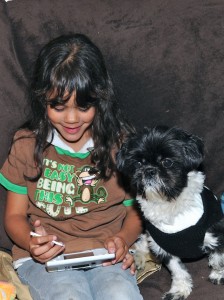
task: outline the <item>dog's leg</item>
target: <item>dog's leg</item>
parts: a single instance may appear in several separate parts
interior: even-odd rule
[[[158,257],[162,263],[166,265],[170,272],[171,272],[172,282],[170,290],[166,293],[164,294],[163,299],[166,300],[183,300],[187,298],[190,294],[191,293],[193,284],[192,283],[192,279],[185,266],[179,258],[168,253],[159,246],[153,239],[150,240],[150,235],[148,239],[149,240],[152,252]]]
[[[224,219],[223,219],[211,227],[205,235],[204,244],[202,249],[206,252],[205,253],[209,254],[209,265],[212,269],[212,270],[209,276],[209,281],[210,281],[214,284],[220,285],[224,285],[224,231]]]
[[[147,235],[146,234],[142,234],[140,237],[140,238],[135,244],[135,248],[136,250],[134,256],[136,267],[139,270],[144,270],[146,261],[146,257],[149,252],[149,248],[147,239]]]
[[[185,266],[178,257],[167,255],[167,256],[163,258],[163,262],[167,267],[171,273],[172,281],[171,288],[168,292],[164,294],[163,299],[166,300],[183,300],[187,298],[190,294],[192,290],[192,279]]]
[[[209,254],[209,266],[212,267],[212,270],[209,276],[209,282],[210,280],[213,284],[220,285],[224,285],[224,253],[214,252]]]

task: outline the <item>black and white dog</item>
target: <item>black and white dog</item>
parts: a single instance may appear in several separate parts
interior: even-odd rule
[[[208,279],[215,284],[224,284],[224,221],[220,203],[210,190],[203,185],[205,177],[201,169],[204,153],[203,141],[198,137],[187,133],[181,129],[159,126],[151,129],[146,128],[143,132],[129,138],[122,146],[117,155],[117,169],[130,177],[132,185],[136,187],[137,193],[137,200],[142,211],[146,233],[139,240],[135,257],[138,269],[144,267],[144,255],[148,248],[167,266],[171,273],[172,279],[171,289],[162,298],[167,300],[186,299],[192,291],[192,279],[183,263],[183,259],[194,259],[199,258],[204,254],[208,254],[210,265],[212,269]]]

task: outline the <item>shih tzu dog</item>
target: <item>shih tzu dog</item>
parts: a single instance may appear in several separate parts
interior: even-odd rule
[[[172,275],[172,282],[170,290],[164,294],[163,299],[168,300],[182,300],[187,298],[191,292],[193,286],[191,277],[183,263],[184,259],[194,260],[207,254],[209,259],[209,265],[212,269],[208,279],[215,284],[224,284],[224,221],[220,203],[210,190],[203,185],[205,177],[201,169],[204,153],[203,142],[199,137],[189,134],[181,129],[160,126],[150,129],[145,128],[143,132],[129,138],[122,146],[117,155],[117,166],[118,170],[130,177],[131,183],[136,189],[138,202],[142,211],[145,233],[137,243],[135,257],[138,269],[144,267],[144,257],[149,248],[162,263],[166,265]]]

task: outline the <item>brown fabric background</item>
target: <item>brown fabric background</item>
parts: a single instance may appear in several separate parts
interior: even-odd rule
[[[7,2],[0,0],[0,69],[1,73],[0,88],[0,116],[1,142],[0,165],[5,161],[13,132],[25,119],[26,99],[26,89],[34,60],[42,45],[56,36],[70,32],[80,32],[88,35],[102,50],[117,91],[117,95],[129,118],[138,128],[160,124],[180,126],[204,138],[206,147],[206,160],[207,184],[219,197],[224,188],[224,99],[224,17],[224,0],[121,0],[62,0],[15,0]],[[222,287],[214,287],[206,281],[207,271],[205,259],[189,266],[193,271],[197,286],[189,299],[220,299],[224,291]],[[159,299],[171,282],[167,271],[163,268],[140,285],[145,299]],[[0,224],[1,230],[0,247],[11,248],[11,243],[3,231],[3,217],[5,192],[1,187],[0,194]]]

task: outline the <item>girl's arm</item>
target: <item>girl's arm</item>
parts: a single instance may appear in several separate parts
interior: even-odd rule
[[[109,253],[116,253],[116,257],[112,262],[113,264],[120,261],[123,261],[122,269],[126,269],[131,266],[131,272],[134,274],[133,257],[129,254],[129,250],[130,246],[134,244],[134,243],[138,238],[142,231],[142,224],[140,216],[136,209],[132,206],[128,206],[130,207],[126,207],[127,211],[127,214],[122,227],[120,231],[115,236],[108,238],[105,242],[105,247]],[[106,266],[110,263],[105,263]]]
[[[9,191],[7,193],[7,198],[5,212],[5,229],[9,236],[14,242],[16,244],[20,247],[28,251],[29,251],[30,233],[31,229],[27,219],[28,200],[28,196],[19,194]]]
[[[27,250],[31,255],[32,257],[41,262],[44,262],[54,257],[64,249],[64,247],[58,246],[53,244],[52,241],[56,239],[56,236],[48,235],[44,229],[41,225],[39,220],[35,221],[34,228],[37,228],[38,233],[41,233],[42,237],[31,237],[30,232],[32,229],[28,221],[27,214],[29,200],[27,195],[23,195],[8,191],[7,194],[7,199],[5,213],[5,227],[6,231],[13,242],[23,249]]]
[[[133,245],[133,244],[137,239],[141,233],[142,231],[142,222],[140,216],[140,215],[134,206],[126,206],[127,214],[122,227],[121,231],[116,235],[125,241],[128,247],[128,248]]]

